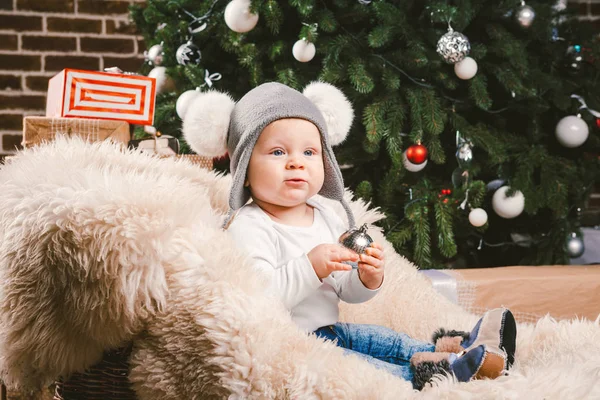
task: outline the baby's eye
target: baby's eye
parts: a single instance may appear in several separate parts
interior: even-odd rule
[[[314,155],[314,151],[312,150],[305,150],[304,153],[304,155],[309,156],[310,156]]]
[[[282,150],[281,149],[277,149],[272,152],[272,154],[276,156],[280,156],[284,154]]]

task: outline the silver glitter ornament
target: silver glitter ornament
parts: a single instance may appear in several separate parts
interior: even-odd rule
[[[460,32],[456,32],[451,28],[449,28],[448,32],[440,38],[437,44],[437,53],[443,57],[446,63],[453,64],[460,62],[470,53],[470,43],[467,37]]]
[[[455,155],[459,165],[461,168],[465,169],[469,168],[472,162],[473,158],[473,145],[471,141],[461,136],[459,132],[457,132],[457,139],[456,143],[457,145],[457,150]]]
[[[158,66],[162,65],[164,53],[162,44],[156,44],[152,46],[151,45],[150,49],[144,52],[144,55],[146,59],[150,64]]]
[[[565,244],[568,255],[572,258],[577,258],[583,255],[585,251],[585,247],[583,241],[574,231],[567,239]]]
[[[516,14],[516,18],[518,22],[522,27],[527,28],[532,24],[535,18],[535,10],[531,7],[526,5],[523,1],[522,4],[517,10]]]
[[[178,63],[182,65],[193,64],[199,64],[201,60],[201,52],[199,48],[194,44],[190,41],[186,42],[188,43],[183,44],[177,49],[176,54],[176,58]]]
[[[343,246],[352,250],[359,254],[363,254],[368,247],[373,243],[373,239],[367,234],[367,224],[365,224],[359,228],[354,228],[342,234],[338,240]]]

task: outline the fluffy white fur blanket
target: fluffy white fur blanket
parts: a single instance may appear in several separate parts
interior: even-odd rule
[[[410,384],[378,370],[355,357],[344,356],[340,348],[299,331],[282,305],[268,296],[264,279],[252,271],[251,262],[219,227],[225,209],[230,178],[193,166],[185,161],[163,160],[120,149],[109,143],[88,144],[77,139],[60,139],[44,146],[22,152],[0,169],[0,368],[3,380],[11,386],[34,387],[93,365],[105,350],[134,340],[130,377],[141,400],[226,398],[237,399],[395,399],[399,398],[530,399],[600,398],[600,321],[575,320],[557,322],[547,317],[534,325],[519,325],[516,364],[509,375],[492,381],[456,383],[447,377],[421,392],[413,391]],[[387,263],[384,289],[375,299],[360,305],[343,305],[342,318],[347,321],[382,324],[426,341],[437,327],[469,330],[476,319],[437,294],[411,263],[396,253],[375,227],[369,233],[384,246]],[[351,202],[358,223],[373,223],[384,216],[360,201]],[[342,207],[334,203],[342,217]]]

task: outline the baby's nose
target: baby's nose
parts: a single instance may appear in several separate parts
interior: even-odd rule
[[[291,156],[288,160],[287,166],[289,167],[287,168],[303,168],[304,166],[304,164],[301,158],[296,156]]]

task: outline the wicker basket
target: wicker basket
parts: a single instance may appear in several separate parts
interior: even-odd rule
[[[131,352],[131,345],[105,353],[102,360],[97,364],[84,373],[79,373],[75,374],[65,381],[56,381],[54,400],[136,400],[137,398],[128,379],[129,367],[129,356]]]

